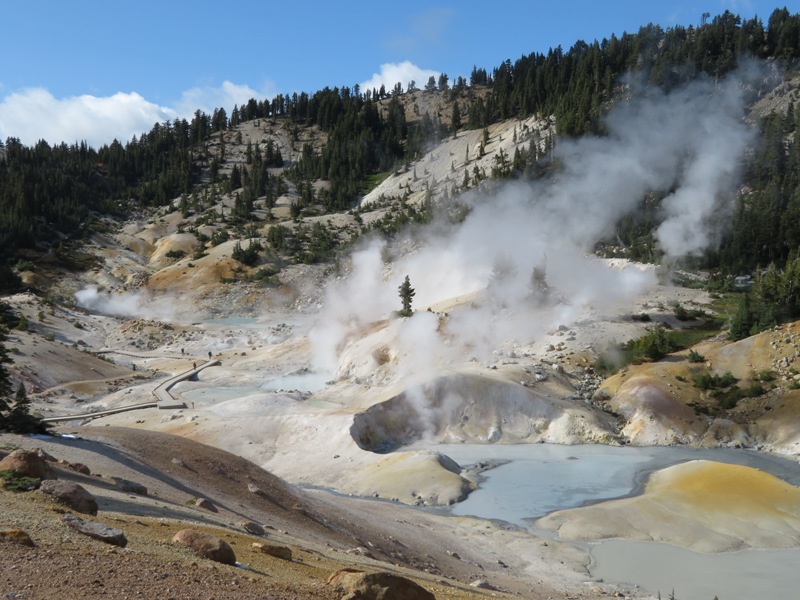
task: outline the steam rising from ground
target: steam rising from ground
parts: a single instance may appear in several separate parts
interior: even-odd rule
[[[154,298],[146,292],[130,292],[114,294],[101,290],[93,286],[89,286],[75,293],[77,306],[104,314],[119,317],[153,319],[163,321],[174,321],[174,306],[173,301],[165,299],[161,300]]]
[[[630,300],[656,282],[653,270],[613,269],[590,255],[595,242],[609,234],[620,217],[632,211],[649,191],[668,193],[662,203],[663,221],[655,235],[667,261],[698,254],[716,242],[720,228],[728,217],[743,156],[753,134],[744,119],[742,72],[719,83],[703,79],[668,94],[655,90],[617,106],[607,120],[607,135],[560,142],[555,153],[563,167],[552,182],[534,184],[512,183],[490,193],[474,190],[460,199],[473,209],[461,224],[428,227],[425,239],[415,240],[415,250],[384,266],[384,242],[372,241],[353,253],[351,275],[330,284],[319,323],[310,336],[316,351],[315,367],[335,373],[341,345],[355,328],[388,317],[401,306],[397,288],[407,274],[416,292],[413,318],[394,322],[398,357],[407,372],[484,355],[510,339],[525,345],[556,325],[603,313],[623,300]],[[457,304],[443,324],[435,314],[420,312],[447,302]]]

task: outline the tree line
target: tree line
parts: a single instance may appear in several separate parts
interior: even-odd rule
[[[86,224],[94,214],[127,214],[136,209],[161,206],[179,197],[191,198],[206,172],[215,182],[225,161],[223,134],[252,119],[284,120],[298,139],[300,129],[315,126],[326,133],[327,141],[319,150],[307,143],[285,174],[303,194],[292,212],[297,216],[305,205],[317,202],[330,212],[351,208],[376,175],[394,169],[418,156],[428,142],[439,140],[464,128],[482,128],[504,119],[535,114],[554,115],[559,135],[603,134],[602,115],[622,90],[622,76],[632,72],[648,84],[670,89],[701,75],[724,76],[748,55],[790,64],[800,57],[800,16],[785,9],[775,9],[765,23],[757,18],[745,20],[728,11],[699,27],[645,25],[639,31],[588,43],[579,40],[566,51],[560,47],[506,61],[489,71],[474,66],[469,78],[432,77],[421,89],[413,82],[404,88],[360,90],[358,86],[326,88],[314,93],[279,94],[270,100],[252,100],[229,111],[219,107],[209,115],[197,110],[192,119],[161,123],[124,144],[116,140],[95,150],[84,143],[51,145],[42,141],[29,148],[12,137],[0,144],[0,290],[11,290],[18,284],[13,268],[27,250],[48,251],[87,231]],[[705,264],[731,273],[774,264],[781,270],[800,244],[800,148],[794,142],[799,119],[793,106],[788,115],[773,114],[763,120],[760,141],[747,171],[747,193],[738,197],[730,235]],[[245,188],[236,205],[236,217],[246,221],[255,199],[263,196],[269,208],[281,184],[271,180],[266,168],[284,164],[278,148],[249,148],[247,167],[235,167],[230,177]],[[643,219],[621,221],[619,234],[640,246],[644,258],[654,259],[649,231],[657,215],[658,198],[652,199]],[[504,178],[541,176],[547,169],[531,168],[537,153],[522,151],[500,159],[491,176]],[[449,119],[426,113],[407,120],[403,94],[440,94],[448,100]],[[317,192],[311,182],[325,180],[329,183]],[[214,137],[222,140],[218,151],[210,150]],[[475,172],[475,182],[487,175]]]

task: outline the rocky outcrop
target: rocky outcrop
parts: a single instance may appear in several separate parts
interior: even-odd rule
[[[328,584],[335,586],[343,594],[341,600],[435,600],[435,596],[416,583],[406,578],[386,572],[366,573],[351,569],[342,569],[333,573],[328,579]]]
[[[584,443],[601,441],[606,443],[612,439],[615,432],[608,418],[572,401],[553,397],[499,376],[485,376],[466,371],[433,378],[419,385],[413,385],[401,393],[383,402],[377,403],[354,416],[350,431],[353,439],[361,449],[383,454],[422,439],[434,439],[446,443]]]
[[[92,515],[96,515],[98,510],[98,504],[94,497],[84,488],[76,483],[54,480],[48,480],[41,482],[40,491],[53,497],[59,502],[80,513]]]
[[[231,546],[219,538],[211,534],[191,529],[183,529],[173,536],[172,541],[182,544],[190,548],[200,555],[211,560],[225,564],[232,565],[236,564],[236,556]]]
[[[664,380],[650,376],[634,376],[623,383],[615,396],[609,403],[610,408],[627,419],[621,433],[633,443],[639,445],[694,444],[701,438],[707,427],[707,421],[696,413],[673,388],[667,386]]]
[[[13,471],[16,477],[28,477],[42,479],[55,479],[57,478],[53,470],[45,459],[39,452],[19,449],[14,451],[3,459],[0,463],[0,471],[7,470]]]
[[[82,534],[102,542],[122,547],[127,546],[127,540],[124,534],[121,530],[95,522],[85,521],[74,515],[70,514],[66,514],[62,516],[62,521],[73,529]]]

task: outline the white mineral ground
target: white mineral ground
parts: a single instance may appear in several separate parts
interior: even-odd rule
[[[58,283],[54,292],[70,299],[82,289],[90,312],[49,305],[25,293],[7,299],[28,321],[32,332],[11,332],[15,372],[28,380],[36,409],[51,417],[153,401],[154,385],[213,355],[222,362],[171,390],[187,409],[131,411],[90,421],[91,428],[112,425],[171,433],[230,451],[293,483],[412,504],[448,505],[475,486],[450,460],[431,451],[402,451],[402,444],[423,440],[453,443],[585,443],[682,444],[704,447],[745,445],[795,458],[800,452],[800,391],[788,387],[800,350],[800,324],[795,323],[734,344],[715,339],[698,347],[715,370],[746,379],[763,370],[778,371],[780,392],[740,402],[733,418],[710,419],[687,405],[700,399],[686,359],[678,357],[626,369],[603,383],[597,403],[575,391],[583,371],[609,343],[637,338],[653,321],[684,327],[673,315],[673,306],[707,309],[711,299],[703,291],[655,285],[655,274],[586,258],[581,246],[557,248],[573,229],[552,215],[540,222],[496,205],[460,237],[453,235],[425,255],[410,244],[395,271],[408,268],[418,292],[411,320],[389,319],[389,310],[373,311],[375,276],[353,295],[341,294],[342,307],[364,319],[324,321],[336,359],[329,374],[316,370],[318,347],[309,342],[309,332],[318,322],[329,274],[319,266],[288,266],[280,272],[280,288],[220,284],[242,266],[230,257],[236,240],[208,248],[205,257],[189,258],[196,241],[178,231],[185,220],[179,211],[126,225],[115,233],[95,235],[90,247],[104,266]],[[589,590],[585,540],[611,536],[634,540],[662,539],[674,545],[711,552],[741,548],[782,548],[798,545],[798,491],[753,469],[694,462],[655,473],[642,496],[553,514],[544,520],[568,541],[542,540],[523,530],[462,518],[431,523],[439,532],[473,544],[484,556],[517,556],[513,575],[575,594]],[[522,261],[518,273],[533,273],[537,256],[547,263],[549,285],[570,300],[522,316],[483,295],[492,263],[470,234],[483,234]],[[447,181],[456,159],[480,144],[481,131],[461,133],[432,154],[424,169],[390,176],[374,194],[400,195],[413,184],[412,203],[424,197],[423,180]],[[517,136],[492,126],[483,168],[490,169],[493,153]],[[304,379],[333,381],[316,391],[270,391],[267,386],[302,388]],[[386,274],[385,287],[395,304],[403,271]],[[333,227],[357,227],[351,214],[309,218],[330,221]],[[425,262],[438,253],[462,267],[433,269]],[[469,285],[478,258],[483,258],[483,287]],[[289,197],[283,197],[273,215],[289,224]],[[96,294],[87,284],[113,292],[139,288],[140,294]],[[530,292],[530,278],[519,277],[513,292]],[[362,518],[381,522],[383,509],[365,510]],[[384,217],[377,209],[363,214],[364,224]],[[600,217],[574,210],[581,225]],[[530,229],[556,227],[553,240]],[[467,335],[471,319],[485,337]],[[635,322],[630,316],[647,312],[651,323]],[[46,287],[33,273],[26,280],[31,286]],[[425,279],[434,275],[447,279],[447,287]],[[83,350],[106,351],[110,362]],[[611,411],[623,417],[622,437]],[[398,503],[367,503],[375,506],[402,509]],[[533,121],[518,125],[530,131],[541,126]],[[491,227],[497,213],[510,219]],[[186,253],[183,259],[168,258],[171,251]],[[372,256],[382,265],[380,247]],[[396,450],[382,455],[369,449]],[[491,257],[504,258],[497,247]],[[99,313],[127,315],[119,319]]]
[[[610,339],[627,339],[639,331],[632,322],[611,318],[549,333],[532,346],[506,350],[489,361],[474,361],[410,378],[397,377],[395,355],[376,362],[376,354],[393,346],[398,321],[377,323],[347,346],[340,369],[354,375],[310,393],[301,391],[268,392],[258,386],[291,373],[300,375],[282,381],[297,383],[309,365],[311,350],[306,334],[311,316],[272,309],[260,324],[169,326],[170,342],[151,351],[128,347],[136,335],[148,340],[151,325],[74,312],[59,312],[44,319],[57,335],[54,342],[15,331],[16,367],[25,369],[28,358],[48,356],[48,368],[39,375],[50,383],[51,391],[38,401],[49,415],[117,407],[152,400],[153,381],[143,368],[176,375],[212,353],[223,365],[203,370],[198,381],[181,383],[171,391],[190,408],[170,412],[152,409],[122,413],[90,421],[92,427],[111,425],[168,432],[222,448],[250,460],[292,483],[331,488],[345,494],[445,506],[462,498],[474,486],[449,459],[434,452],[415,450],[380,454],[363,449],[354,441],[354,430],[364,446],[387,438],[410,442],[420,438],[445,442],[560,443],[615,443],[613,427],[601,412],[591,410],[581,401],[566,401],[567,383],[556,362],[569,369],[585,360],[582,350]],[[745,548],[784,548],[800,546],[800,490],[755,469],[697,461],[656,472],[640,496],[554,513],[537,522],[567,540],[614,538],[663,541],[708,553]],[[479,543],[484,556],[508,556],[510,548],[526,568],[515,572],[533,580],[562,581],[581,587],[589,559],[584,546],[548,540],[549,547],[529,533],[499,529],[461,518],[452,520],[452,535]],[[366,410],[406,392],[410,403],[416,381],[432,381],[423,425],[409,428],[407,419],[365,420]],[[634,312],[678,299],[686,306],[702,306],[708,299],[699,291],[660,287],[633,305]],[[111,354],[120,364],[96,360],[62,342],[80,339],[92,349],[116,349],[138,355]],[[73,401],[115,379],[129,386],[89,402]],[[668,412],[662,420],[649,424],[648,436],[666,437],[674,425]],[[35,323],[38,306],[25,294],[10,299]],[[797,438],[790,436],[779,450],[791,455]],[[549,380],[536,383],[533,372],[546,369]],[[547,347],[561,343],[560,360]],[[360,372],[372,374],[368,384],[358,379]],[[380,512],[364,512],[364,518],[380,519]],[[73,382],[56,388],[58,381]],[[353,427],[360,416],[362,428]]]

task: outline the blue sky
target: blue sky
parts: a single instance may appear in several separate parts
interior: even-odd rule
[[[727,9],[748,19],[757,14],[765,23],[774,8],[786,6],[792,13],[800,12],[800,0],[787,2],[754,0],[679,0],[671,2],[644,0],[547,0],[483,0],[386,2],[381,0],[328,2],[309,0],[305,2],[172,0],[126,2],[86,0],[1,0],[3,56],[0,68],[0,141],[12,135],[31,145],[41,138],[53,143],[85,140],[96,147],[115,138],[126,141],[160,121],[190,116],[198,108],[208,112],[220,106],[227,110],[252,98],[272,98],[276,93],[313,92],[328,86],[392,86],[412,80],[422,86],[431,74],[447,73],[451,81],[460,75],[468,78],[474,65],[490,70],[504,61],[560,45],[566,50],[578,39],[590,41],[637,30],[641,25],[653,22],[663,26],[699,24],[703,11],[716,15]]]

